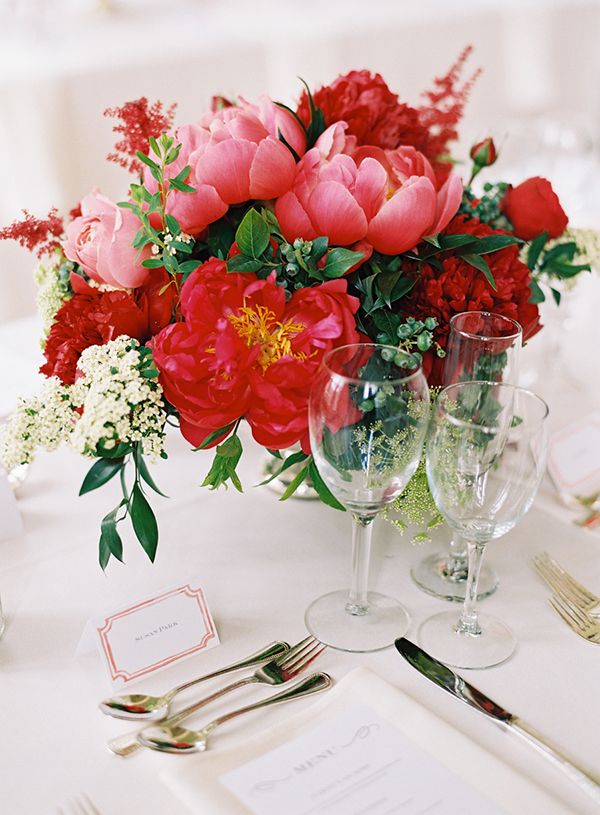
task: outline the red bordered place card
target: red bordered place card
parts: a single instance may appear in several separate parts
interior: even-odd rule
[[[559,491],[572,495],[584,496],[600,489],[600,412],[595,412],[567,426],[552,436],[549,444],[548,469],[553,480]]]
[[[203,589],[194,581],[181,586],[167,589],[152,597],[92,622],[97,644],[113,685],[120,686],[143,678],[175,663],[219,644],[218,634],[207,604]]]

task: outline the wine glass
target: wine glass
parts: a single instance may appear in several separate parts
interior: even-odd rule
[[[502,315],[483,311],[471,311],[453,315],[450,324],[443,377],[445,386],[463,381],[478,380],[506,382],[514,385],[518,384],[518,370],[522,339],[522,329],[518,322]],[[450,541],[449,550],[432,554],[417,563],[411,570],[412,578],[419,587],[431,595],[447,600],[464,601],[467,578],[467,549],[465,540],[456,531]],[[478,593],[479,600],[494,592],[498,584],[497,574],[485,564],[480,575]]]
[[[488,541],[502,536],[512,529],[530,508],[545,470],[547,440],[546,430],[548,407],[542,399],[530,391],[506,384],[494,382],[465,382],[449,386],[440,393],[435,404],[426,455],[427,477],[437,507],[449,525],[466,538],[468,550],[468,578],[463,609],[458,621],[455,612],[444,612],[427,619],[419,628],[419,641],[423,648],[444,663],[463,668],[484,668],[503,662],[512,655],[516,642],[513,633],[500,621],[490,616],[479,615],[476,608],[481,560]]]
[[[429,421],[429,394],[425,377],[413,356],[392,346],[372,344],[357,344],[340,347],[327,354],[311,391],[309,406],[309,423],[312,454],[320,476],[338,501],[351,512],[353,520],[353,576],[350,590],[335,591],[315,600],[306,611],[305,620],[308,630],[323,643],[338,649],[353,652],[376,651],[389,646],[408,629],[409,615],[397,600],[375,592],[367,592],[372,525],[378,513],[401,493],[418,466]]]

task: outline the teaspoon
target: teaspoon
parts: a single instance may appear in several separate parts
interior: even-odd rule
[[[282,641],[276,641],[250,656],[221,669],[194,679],[173,688],[165,694],[158,696],[138,693],[118,695],[103,700],[99,706],[102,712],[115,718],[143,720],[148,719],[154,720],[164,718],[167,714],[170,703],[177,694],[201,682],[238,670],[255,666],[270,660],[274,657],[289,650],[289,644]]]
[[[287,690],[274,695],[264,700],[235,710],[219,717],[199,730],[193,730],[177,725],[166,726],[158,724],[145,728],[137,737],[140,744],[158,751],[180,754],[202,751],[206,751],[209,737],[216,727],[243,714],[265,707],[323,691],[331,687],[333,680],[327,673],[316,673],[304,679]]]

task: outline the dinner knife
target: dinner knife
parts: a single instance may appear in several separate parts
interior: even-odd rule
[[[395,647],[408,663],[440,687],[471,707],[480,712],[497,723],[503,728],[514,732],[535,748],[563,772],[596,802],[600,804],[600,775],[583,767],[550,742],[540,733],[517,716],[507,711],[445,665],[432,657],[415,644],[404,638],[395,640]]]

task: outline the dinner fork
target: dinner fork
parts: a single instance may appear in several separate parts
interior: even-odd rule
[[[573,631],[583,638],[590,642],[600,644],[600,622],[592,618],[575,605],[570,603],[560,596],[555,596],[550,599],[551,604],[554,609]]]
[[[174,726],[209,703],[236,689],[253,684],[280,685],[296,677],[302,672],[327,648],[313,637],[309,636],[301,641],[284,653],[246,677],[229,684],[218,691],[184,708],[170,717],[159,722],[164,726]],[[126,757],[136,752],[140,747],[137,737],[141,730],[137,730],[109,740],[107,744],[110,751],[122,757]]]
[[[539,574],[558,596],[562,597],[566,602],[575,605],[583,612],[594,617],[600,617],[600,598],[591,592],[574,578],[556,561],[544,552],[534,558],[534,565]]]
[[[100,815],[100,813],[88,796],[84,793],[70,800],[67,806],[67,809],[58,808],[57,815]]]

